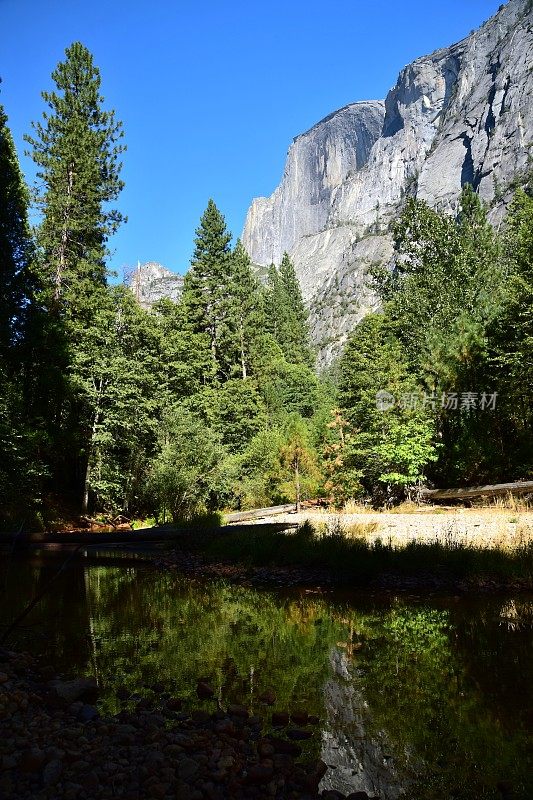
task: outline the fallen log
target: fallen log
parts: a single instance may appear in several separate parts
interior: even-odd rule
[[[234,512],[224,515],[225,523],[241,522],[273,516],[288,513],[295,513],[295,503],[278,506],[247,510],[248,511]]]
[[[422,489],[420,492],[421,499],[430,500],[437,500],[458,499],[480,497],[490,497],[533,493],[533,481],[519,482],[461,488],[454,488],[442,490],[432,489]]]
[[[35,546],[47,544],[72,545],[131,545],[145,543],[160,543],[176,541],[185,536],[202,535],[203,532],[187,526],[172,528],[150,528],[127,531],[97,532],[79,531],[55,533],[0,533],[0,544],[12,544],[16,542],[16,547]],[[273,532],[281,531],[297,527],[297,523],[270,523],[265,525],[243,526],[227,525],[216,528],[205,529],[207,533],[215,535],[233,533],[238,529],[248,529],[255,531],[259,528],[267,528]]]

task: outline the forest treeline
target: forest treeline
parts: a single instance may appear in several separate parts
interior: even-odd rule
[[[341,506],[347,499],[368,496],[377,504],[403,497],[427,480],[440,485],[529,478],[533,475],[533,197],[528,188],[517,190],[504,221],[496,230],[474,190],[465,185],[457,215],[440,213],[411,198],[394,228],[395,262],[370,276],[383,311],[366,316],[352,334],[341,358],[325,375],[316,375],[306,309],[292,262],[286,254],[261,283],[240,241],[234,247],[222,214],[211,199],[197,227],[193,256],[179,303],[163,300],[148,311],[140,307],[130,289],[113,281],[107,271],[108,240],[125,219],[115,205],[121,190],[122,127],[100,96],[100,75],[87,48],[75,42],[52,75],[56,90],[42,94],[47,109],[26,140],[38,174],[31,195],[25,184],[4,111],[0,106],[0,516],[8,526],[47,524],[54,516],[104,512],[185,518],[219,509],[248,507],[321,496]],[[29,209],[37,214],[38,224],[30,228]]]

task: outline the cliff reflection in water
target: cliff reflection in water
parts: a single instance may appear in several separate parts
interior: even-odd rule
[[[513,798],[533,797],[531,754],[526,734],[531,697],[533,604],[530,599],[486,599],[482,601],[321,596],[306,592],[282,594],[220,584],[201,584],[141,567],[76,566],[66,571],[27,622],[16,644],[45,653],[66,674],[95,674],[102,688],[101,711],[116,713],[122,706],[116,695],[130,694],[130,705],[145,696],[156,699],[165,691],[183,697],[185,710],[199,705],[195,690],[198,678],[207,678],[215,688],[219,704],[242,703],[253,713],[263,716],[268,730],[272,710],[259,702],[260,693],[273,689],[277,697],[274,711],[304,709],[322,720],[311,739],[303,743],[305,759],[321,757],[331,767],[321,785],[346,792],[361,790],[385,800],[455,798],[503,798],[498,785],[512,786]],[[25,601],[57,568],[23,562],[11,566],[1,621],[11,620]]]

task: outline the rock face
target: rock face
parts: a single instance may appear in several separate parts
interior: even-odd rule
[[[164,297],[176,302],[180,299],[183,288],[183,276],[177,274],[155,262],[148,262],[137,267],[131,277],[129,284],[142,308],[148,309],[156,302]]]
[[[365,284],[368,265],[388,262],[393,252],[389,226],[397,216],[406,196],[415,196],[444,211],[454,212],[463,183],[471,183],[491,209],[491,219],[499,222],[516,182],[522,180],[530,167],[533,139],[533,1],[510,0],[493,18],[461,42],[421,58],[404,68],[384,102],[354,103],[330,115],[305,134],[298,136],[290,147],[282,182],[271,197],[255,199],[248,213],[242,239],[254,263],[261,266],[280,261],[284,249],[293,257],[305,299],[310,305],[313,337],[319,348],[319,365],[327,364],[341,348],[349,331],[377,302]]]
[[[378,797],[382,800],[397,800],[408,786],[408,780],[391,754],[390,746],[383,731],[373,730],[371,712],[353,677],[351,667],[344,653],[334,647],[330,653],[331,676],[323,687],[327,720],[322,732],[321,759],[333,769],[328,770],[320,785],[320,789],[334,789],[346,795],[352,792],[365,792],[367,797]]]
[[[255,199],[249,211],[245,229],[246,245],[258,264],[280,263],[284,251],[292,251],[302,237],[315,234],[327,226],[333,200],[340,186],[367,163],[372,147],[380,136],[385,115],[384,103],[380,101],[351,104],[328,116],[307,132],[295,138],[290,148],[282,183],[270,198]]]

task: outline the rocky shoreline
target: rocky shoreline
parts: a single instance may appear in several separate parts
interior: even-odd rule
[[[275,692],[266,692],[262,702],[272,707],[272,727],[265,733],[261,718],[250,716],[243,706],[231,705],[222,710],[215,701],[213,688],[200,679],[196,690],[200,700],[213,700],[213,711],[198,710],[184,713],[180,699],[162,691],[156,704],[140,699],[133,710],[123,710],[113,717],[101,717],[96,706],[98,687],[92,679],[66,681],[56,676],[52,667],[41,664],[28,654],[0,649],[0,798],[19,800],[94,800],[119,797],[123,800],[209,800],[274,798],[341,800],[347,796],[332,790],[319,791],[319,783],[329,768],[323,761],[301,762],[302,749],[298,742],[319,733],[319,720],[300,710],[291,715],[274,711]],[[365,792],[348,794],[349,800],[370,800]]]
[[[291,566],[269,565],[265,566],[249,565],[218,559],[212,559],[193,549],[178,548],[147,558],[157,568],[176,571],[193,578],[208,580],[223,580],[243,586],[279,589],[297,587],[309,587],[317,590],[348,589],[362,589],[378,592],[450,592],[462,594],[479,593],[533,592],[532,580],[524,578],[503,578],[497,575],[483,575],[459,578],[437,567],[410,574],[383,572],[364,585],[354,585],[349,575],[322,569],[295,565]]]

